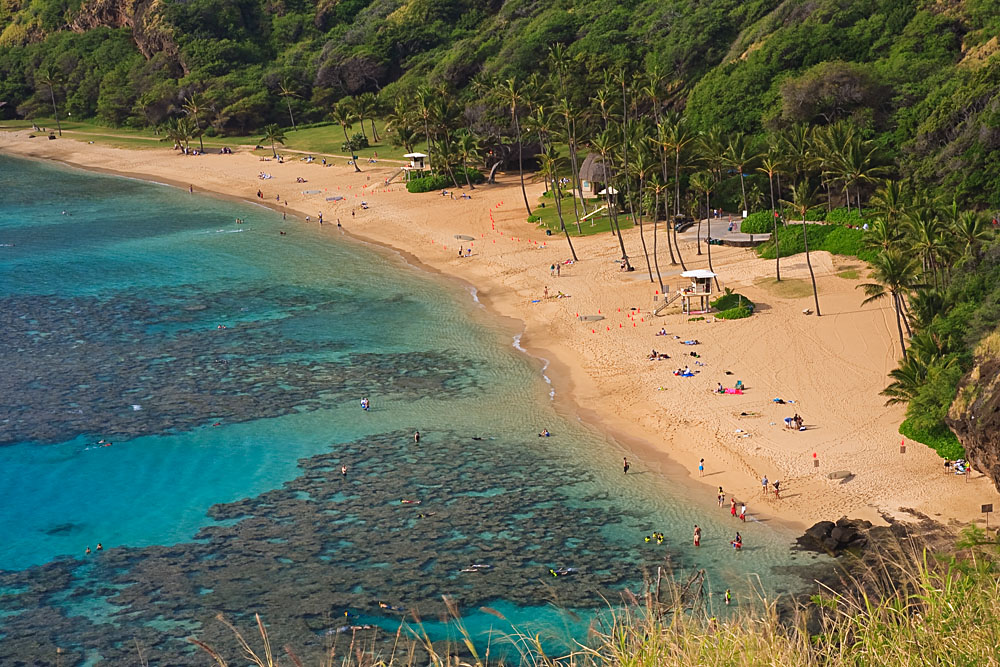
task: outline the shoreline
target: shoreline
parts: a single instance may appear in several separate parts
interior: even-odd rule
[[[639,307],[644,315],[653,286],[643,279],[642,257],[633,258],[636,274],[621,274],[611,268],[618,241],[609,235],[574,238],[581,260],[559,278],[549,277],[574,297],[533,303],[546,280],[534,275],[567,252],[563,236],[548,237],[523,221],[520,188],[508,174],[498,186],[477,186],[470,201],[444,199],[436,192],[414,195],[397,183],[380,192],[377,184],[394,170],[372,166],[360,175],[341,165],[320,170],[319,164],[268,162],[275,179],[257,181],[259,157],[250,153],[185,157],[166,150],[113,149],[64,139],[53,145],[29,141],[23,132],[0,132],[0,152],[186,189],[185,181],[197,183],[198,192],[312,218],[308,206],[320,207],[333,229],[335,217],[348,215],[349,200],[332,203],[294,192],[296,175],[308,175],[309,187],[359,189],[372,205],[347,221],[341,231],[352,240],[396,252],[404,261],[459,285],[508,330],[550,385],[558,409],[582,420],[665,477],[688,476],[691,487],[711,496],[718,485],[753,502],[755,513],[796,529],[845,515],[882,524],[882,511],[906,521],[908,507],[946,522],[976,520],[979,503],[1000,498],[984,476],[968,483],[943,477],[936,454],[914,442],[904,464],[859,489],[839,489],[810,467],[801,447],[821,453],[822,473],[835,469],[826,463],[857,465],[858,477],[867,476],[862,464],[885,468],[901,415],[901,409],[882,407],[876,386],[870,395],[830,387],[838,401],[806,381],[794,382],[818,395],[796,394],[809,423],[816,412],[843,409],[841,438],[824,434],[828,413],[803,438],[760,426],[778,417],[754,387],[770,393],[778,377],[759,377],[775,367],[774,348],[756,349],[745,325],[776,319],[764,332],[788,333],[790,325],[813,324],[817,319],[800,315],[802,297],[776,295],[757,283],[773,269],[773,261],[758,260],[739,250],[712,250],[722,281],[760,303],[759,313],[748,321],[691,324],[676,314],[630,322],[628,307]],[[821,299],[832,299],[828,286],[852,288],[841,296],[847,307],[821,318],[822,345],[805,345],[827,352],[831,330],[837,359],[798,359],[798,365],[862,374],[865,364],[855,363],[848,339],[850,328],[863,324],[868,366],[894,367],[891,336],[878,339],[879,320],[886,324],[884,308],[859,309],[851,281],[836,275],[845,259],[814,252],[821,277]],[[692,386],[704,378],[694,378],[682,387],[668,372],[675,362],[651,364],[668,377],[659,377],[644,358],[650,339],[658,348],[673,341],[651,337],[660,326],[700,339],[708,376],[720,365],[733,365],[754,398],[707,395]],[[783,482],[786,495],[780,502],[760,501],[759,471]],[[472,259],[447,255],[455,232],[471,233],[476,232]],[[607,313],[606,333],[578,324],[574,312]],[[254,197],[257,189],[281,187],[284,206]],[[683,244],[688,268],[702,268],[705,256],[696,259],[694,244]],[[638,228],[623,232],[633,257],[640,250]],[[879,450],[863,440],[874,431],[892,444]],[[796,258],[786,258],[782,272],[799,281]],[[712,482],[697,478],[697,459],[705,457]],[[448,208],[463,207],[464,223],[448,215]],[[874,385],[885,378],[864,376],[855,384]],[[660,265],[676,275],[661,246]],[[730,414],[744,405],[753,418]],[[733,440],[734,423],[746,434]],[[485,209],[486,202],[513,202]],[[617,320],[612,307],[626,311]],[[803,337],[817,334],[804,326]],[[656,382],[664,392],[649,389]]]

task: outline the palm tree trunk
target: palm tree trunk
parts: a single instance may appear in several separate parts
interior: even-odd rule
[[[647,248],[644,237],[641,193],[643,189],[644,179],[640,178],[640,191],[638,223],[640,232],[640,238],[649,275],[650,283],[654,282],[653,278],[652,269]],[[634,211],[632,212],[633,220],[636,220]]]
[[[352,160],[356,173],[361,171],[357,164],[357,159],[352,149]],[[350,140],[347,134],[346,125],[342,125],[342,129],[344,133],[345,137],[345,141],[350,145]]]
[[[54,89],[52,85],[49,85],[50,91],[50,95],[53,108],[55,120],[56,120],[58,133],[60,137],[62,136],[60,120],[59,121],[58,111],[54,94]]]
[[[675,167],[674,171],[675,181],[675,216],[680,214],[680,199],[679,192],[680,194],[679,171],[679,157],[680,151],[678,147],[675,151]]]
[[[519,176],[523,199],[529,217],[532,213],[529,203],[527,199],[523,173],[523,148],[521,138],[521,134],[518,121],[515,113],[511,113],[513,117],[518,145],[518,158]],[[556,192],[556,196],[558,197],[558,192]]]
[[[893,304],[896,317],[897,326],[902,355],[905,362],[907,355],[903,334],[903,330],[901,325],[900,296],[894,291],[892,291]]]
[[[571,123],[571,133],[569,137],[569,149],[572,172],[572,181],[574,188],[574,197],[579,196],[580,202],[584,215],[588,213],[587,207],[581,184],[579,178],[579,171],[576,146],[575,133],[575,123]]]
[[[746,194],[745,185],[744,175],[742,171],[742,166],[738,168],[738,173],[741,180],[742,202],[743,207],[742,210],[744,211],[748,211]]]
[[[470,189],[475,189],[471,182],[470,178],[464,155],[463,154],[462,164],[462,168],[466,178],[467,184]]]
[[[370,121],[371,127],[373,134],[373,141],[378,142],[380,139],[377,132],[374,117],[373,117],[369,119]]]
[[[672,230],[674,247],[676,248],[677,253],[677,257],[682,267],[682,271],[687,271],[686,266],[682,256],[680,245],[677,236],[676,224],[671,224],[670,229]]]
[[[359,114],[360,121],[360,125],[362,129],[363,136],[367,141],[367,133],[365,127],[365,122],[366,118],[363,116]]]
[[[664,292],[662,278],[658,262],[658,246],[657,242],[658,238],[657,234],[658,226],[658,197],[654,194],[653,203],[653,211],[652,215],[653,225],[653,258],[661,294]]]
[[[610,191],[613,185],[608,181],[607,164],[607,156],[602,154],[602,168],[605,187],[607,209],[611,223],[612,232],[616,234],[619,241],[623,261],[628,261],[628,256],[624,244],[617,218],[617,209],[612,206]]]
[[[769,186],[771,198],[772,219],[773,227],[773,238],[776,251],[776,281],[780,283],[780,254],[778,251],[778,236],[777,217],[775,208],[774,185],[774,181],[771,174],[769,174]]]
[[[710,212],[710,193],[706,192],[706,198],[707,226],[707,249],[709,270],[714,273],[714,270],[712,260],[712,237],[711,226],[712,218]],[[716,289],[720,290],[718,278],[716,276],[714,279],[716,285]]]
[[[574,261],[578,261],[578,259],[571,241],[571,239],[563,219],[561,203],[561,194],[558,186],[558,182],[556,178],[553,178],[553,185],[556,202],[557,215],[560,221],[560,228],[564,233]]]
[[[277,158],[275,143],[273,139],[272,140],[272,150],[273,158]]]
[[[286,96],[286,102],[293,130],[297,129],[296,127],[292,110],[290,103],[290,99]]]
[[[700,243],[701,237],[702,221],[703,220],[699,219],[697,225],[696,241],[697,245],[697,254],[699,257],[702,253]]]
[[[806,211],[802,210],[802,223],[804,247],[808,269],[810,274],[817,316],[821,315],[818,299],[818,294],[814,272],[811,264],[810,253],[808,247],[807,235],[806,230],[807,229],[805,219],[806,215]]]
[[[573,148],[572,140],[570,140],[570,153],[573,172],[571,182],[574,190],[573,199],[574,214],[578,233],[582,234],[579,211],[577,205],[577,190],[576,183],[577,169],[575,157],[575,152]],[[582,199],[582,190],[580,193]],[[584,210],[586,212],[585,207]]]

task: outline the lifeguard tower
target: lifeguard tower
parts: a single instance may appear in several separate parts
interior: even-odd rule
[[[424,162],[428,155],[415,152],[406,154],[402,157],[409,159],[409,163],[402,167],[407,181],[415,177],[419,177],[423,176],[423,172],[429,168]]]
[[[712,288],[713,280],[717,277],[713,272],[702,269],[696,269],[683,272],[681,276],[690,280],[690,284],[677,290],[679,297],[682,301],[682,312],[686,314],[703,314],[709,311],[711,298],[713,293]]]

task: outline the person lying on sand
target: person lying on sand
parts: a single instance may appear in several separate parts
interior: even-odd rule
[[[659,332],[655,335],[660,336],[667,336],[668,334],[665,330],[665,328],[661,328],[660,332]]]

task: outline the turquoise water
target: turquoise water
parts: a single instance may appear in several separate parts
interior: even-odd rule
[[[547,624],[554,635],[582,634],[590,610],[666,565],[682,575],[705,567],[711,595],[759,576],[770,592],[800,586],[789,547],[794,535],[763,523],[740,525],[748,547],[737,555],[727,546],[735,527],[711,498],[698,499],[686,481],[666,470],[621,476],[619,445],[555,406],[536,361],[517,351],[513,332],[482,309],[462,286],[429,275],[398,257],[349,240],[331,226],[316,228],[258,207],[191,195],[168,187],[0,157],[0,470],[0,532],[0,662],[51,660],[58,645],[67,664],[135,662],[137,640],[152,665],[197,662],[183,638],[194,634],[236,654],[229,631],[210,619],[219,611],[245,625],[260,611],[277,639],[310,654],[348,625],[373,625],[393,632],[402,614],[379,607],[379,601],[420,613],[434,638],[446,636],[441,595],[452,596],[475,635],[511,627],[485,606],[520,626]],[[664,546],[644,544],[641,537],[655,529],[667,534]],[[693,523],[704,529],[704,547],[688,548]],[[577,621],[547,606],[552,603],[583,613]],[[573,575],[552,578],[548,568],[576,567]],[[461,572],[473,564],[492,565],[481,572]],[[371,398],[371,412],[358,407],[362,396]],[[554,437],[535,436],[545,426]]]

